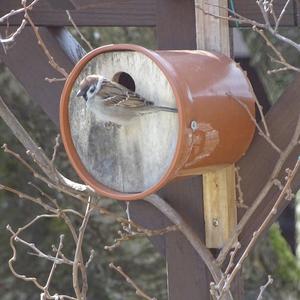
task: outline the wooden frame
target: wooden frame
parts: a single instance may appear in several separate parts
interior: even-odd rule
[[[193,23],[195,13],[194,2],[189,1],[151,0],[129,0],[125,3],[121,0],[103,0],[99,1],[93,0],[88,1],[88,5],[86,5],[87,0],[48,0],[39,2],[36,8],[31,14],[35,25],[40,26],[67,26],[71,25],[65,12],[65,9],[72,9],[71,15],[77,26],[159,26],[163,19],[175,14],[180,18],[182,27],[185,27]],[[254,20],[261,21],[259,9],[255,1],[243,0],[234,1],[235,5],[234,10],[244,16]],[[296,0],[292,0],[287,8],[285,15],[281,21],[281,26],[297,26],[299,22],[299,14],[297,13],[299,4]],[[20,0],[1,0],[0,16],[15,8],[20,6]],[[18,25],[21,21],[20,16],[10,17],[10,25]],[[274,6],[277,13],[282,9],[285,1],[275,1]],[[173,30],[173,28],[166,27],[157,33],[164,35]],[[192,9],[194,11],[193,16],[189,13]],[[173,19],[175,26],[177,19]],[[235,27],[235,22],[230,25]],[[188,37],[182,37],[187,41]],[[181,9],[184,3],[185,8]],[[179,43],[174,40],[173,43]]]
[[[128,6],[120,5],[120,0],[108,1],[100,1],[104,4],[95,15],[91,16],[89,12],[73,13],[74,19],[78,25],[107,26],[127,26],[131,25],[146,26],[156,26],[159,49],[196,49],[195,10],[193,0],[170,0],[128,1]],[[58,125],[58,111],[60,94],[62,89],[62,83],[57,82],[50,84],[44,80],[45,73],[47,77],[57,76],[56,72],[50,67],[44,54],[37,44],[35,37],[30,28],[26,28],[22,34],[17,38],[17,43],[22,45],[22,52],[16,46],[10,49],[6,55],[0,46],[0,56],[2,61],[22,84],[32,99],[39,104],[54,122]],[[156,237],[151,240],[163,256],[167,259],[169,300],[180,300],[184,299],[197,300],[201,294],[201,299],[209,299],[209,284],[211,279],[205,265],[184,237],[179,233],[171,233],[164,237]],[[276,160],[276,155],[261,137],[257,134],[247,155],[238,164],[243,181],[245,204],[250,204],[267,180]],[[203,240],[204,238],[203,205],[201,199],[201,181],[199,177],[192,177],[170,184],[158,193],[163,197],[176,209],[195,230]],[[273,138],[281,146],[286,146],[289,137],[292,133],[300,110],[300,103],[297,98],[300,81],[299,75],[269,112],[267,118]],[[42,27],[40,32],[56,61],[68,71],[84,53],[81,47],[68,33],[65,29],[58,27],[54,28]],[[153,228],[160,228],[167,224],[166,219],[152,206],[144,202],[132,204],[132,216],[135,221],[146,227]],[[258,225],[266,216],[275,201],[275,189],[267,195],[256,212],[253,222],[242,232],[240,241],[243,246],[247,245]],[[37,25],[44,26],[60,26],[69,24],[64,11],[51,9],[41,13],[33,14],[33,18]],[[233,285],[234,299],[243,299],[243,283],[238,277]],[[283,25],[296,25],[298,21],[295,8],[290,8],[288,17],[283,20]],[[5,0],[1,7],[5,7],[7,12],[15,2],[10,0]],[[300,174],[294,180],[294,188],[299,188]],[[274,218],[275,219],[289,202],[282,204]],[[108,2],[112,4],[110,15],[105,8]],[[246,11],[249,17],[257,15],[256,11]],[[11,20],[10,24],[15,25],[20,22],[17,18]],[[290,160],[295,159],[300,146],[291,156]],[[246,4],[250,1],[241,1],[240,5]],[[133,8],[133,2],[135,13],[128,14]],[[77,6],[83,1],[74,1]],[[5,10],[0,10],[1,15]]]

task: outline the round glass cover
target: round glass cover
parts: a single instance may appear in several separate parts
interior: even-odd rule
[[[83,164],[90,174],[99,182],[109,188],[124,193],[139,193],[158,183],[169,167],[174,155],[177,144],[179,121],[175,97],[168,81],[163,73],[151,59],[142,53],[133,51],[115,51],[100,54],[89,61],[83,69],[75,82],[70,95],[69,104],[69,115],[71,135],[77,152]],[[121,87],[115,83],[121,84]]]

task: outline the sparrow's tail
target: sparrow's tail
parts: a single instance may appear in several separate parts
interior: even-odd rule
[[[157,106],[155,107],[158,111],[162,111],[176,113],[178,112],[177,108],[173,108],[161,106]]]
[[[138,113],[141,115],[150,114],[152,114],[158,112],[167,112],[176,113],[178,112],[177,108],[174,108],[162,106],[146,106],[142,109],[140,109]]]

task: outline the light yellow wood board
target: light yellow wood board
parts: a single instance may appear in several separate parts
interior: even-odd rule
[[[203,172],[203,190],[204,212],[205,223],[206,243],[207,247],[212,248],[221,248],[234,230],[237,222],[237,213],[235,189],[235,181],[234,164],[227,167],[214,168],[213,171]],[[212,14],[218,16],[227,16],[227,12],[225,8],[229,7],[227,0],[195,0],[197,47],[200,50],[217,51],[230,56],[230,42],[228,21],[223,19],[217,18],[208,14]],[[210,13],[205,15],[204,11]]]
[[[210,248],[221,248],[226,240],[229,238],[237,222],[235,176],[234,165],[229,166],[212,172],[208,172],[203,175],[203,186],[204,212],[206,239],[206,245]]]

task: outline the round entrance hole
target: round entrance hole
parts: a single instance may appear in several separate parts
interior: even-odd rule
[[[134,79],[127,73],[125,72],[118,72],[113,76],[112,80],[122,85],[128,89],[134,92],[135,92],[136,88]]]

